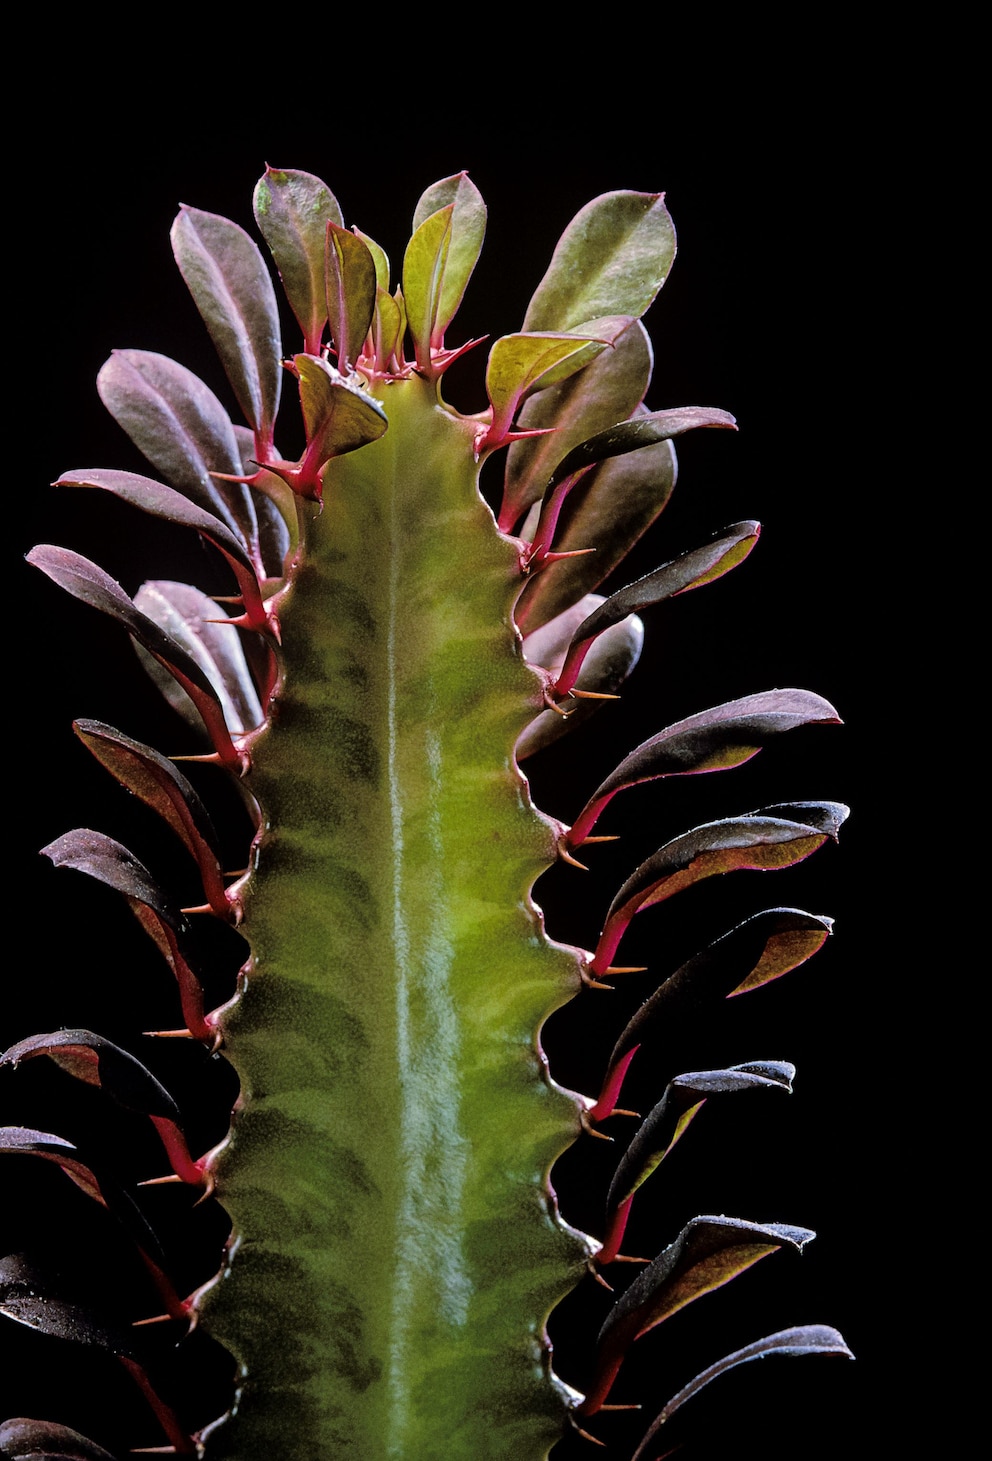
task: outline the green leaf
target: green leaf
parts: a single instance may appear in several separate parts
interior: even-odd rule
[[[371,253],[375,267],[377,288],[388,293],[390,281],[390,266],[388,256],[383,248],[368,235],[356,227],[352,231],[356,237],[364,243]]]
[[[420,198],[414,216],[413,225],[415,232],[432,216],[448,208],[452,208],[450,235],[441,278],[432,343],[437,348],[442,348],[444,334],[456,314],[481,252],[486,229],[487,211],[481,195],[466,173],[462,172],[433,184]],[[404,272],[404,293],[406,288]]]
[[[698,774],[736,767],[755,755],[772,737],[805,724],[841,724],[835,709],[824,698],[807,691],[790,689],[765,692],[731,701],[682,720],[651,737],[629,754],[599,786],[577,817],[565,840],[573,850],[584,842],[607,804],[619,791],[647,781],[674,775]]]
[[[638,318],[647,310],[664,283],[675,257],[675,231],[661,194],[621,191],[604,194],[581,209],[559,240],[550,266],[530,302],[524,322],[525,331],[574,330],[587,320],[606,315],[627,315]]]
[[[531,393],[559,382],[579,371],[604,350],[630,321],[596,321],[602,328],[602,334],[518,334],[501,337],[493,345],[487,365],[486,388],[493,412],[493,421],[483,445],[496,446],[505,440],[520,407]]]
[[[303,472],[318,478],[328,461],[356,450],[378,439],[386,432],[388,424],[383,407],[325,361],[308,355],[297,355],[294,362],[299,376],[300,398],[307,435],[307,447],[303,462]]]
[[[504,485],[504,500],[498,521],[502,531],[511,532],[529,505],[541,499],[556,466],[569,451],[593,435],[629,417],[642,402],[651,377],[652,353],[649,338],[640,321],[635,321],[615,339],[613,349],[599,354],[582,372],[527,399],[517,422],[521,429],[555,428],[550,434],[511,443],[507,456]]]
[[[338,367],[343,376],[349,374],[362,353],[375,311],[376,293],[376,265],[370,250],[355,234],[331,222],[327,225],[326,248],[326,300],[332,340],[337,353]]]
[[[258,248],[242,228],[223,217],[183,206],[172,228],[173,250],[181,272],[214,343],[242,411],[256,435],[257,447],[263,460],[269,455],[281,389],[281,344],[277,303],[270,278]]]
[[[720,1216],[696,1217],[683,1229],[676,1241],[641,1272],[611,1310],[599,1334],[595,1379],[589,1393],[577,1411],[587,1416],[597,1412],[608,1394],[627,1349],[639,1337],[703,1295],[720,1288],[766,1256],[786,1245],[798,1253],[816,1236],[812,1230],[776,1223],[762,1224]]]
[[[431,347],[443,332],[441,305],[447,259],[451,244],[453,203],[426,218],[415,231],[407,247],[403,262],[402,285],[409,331],[413,341],[418,369],[426,373],[431,371]]]
[[[319,354],[323,327],[327,319],[325,291],[325,235],[328,222],[343,227],[343,217],[336,199],[323,180],[307,172],[274,169],[266,165],[266,171],[255,187],[254,210],[256,221],[277,265],[289,303],[304,335],[304,350],[310,354]]]
[[[817,1354],[842,1356],[851,1359],[855,1358],[838,1330],[825,1325],[802,1325],[782,1330],[758,1340],[724,1357],[699,1374],[669,1401],[648,1430],[631,1461],[648,1461],[654,1450],[648,1450],[665,1423],[689,1400],[720,1375],[744,1363],[773,1356],[793,1357]]]

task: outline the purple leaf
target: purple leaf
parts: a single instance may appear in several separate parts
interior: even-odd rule
[[[239,226],[221,216],[183,206],[173,225],[172,238],[175,259],[211,336],[239,404],[256,437],[256,454],[261,462],[268,460],[281,391],[282,353],[277,303],[269,274],[257,246]]]
[[[804,724],[841,724],[834,708],[822,697],[802,690],[788,689],[765,692],[728,702],[678,722],[655,735],[631,752],[593,794],[565,838],[568,846],[573,849],[583,844],[607,804],[617,792],[642,782],[675,775],[697,774],[734,767],[751,758],[774,736]]]
[[[204,1014],[202,984],[182,951],[180,939],[189,927],[183,914],[168,898],[141,863],[121,844],[103,834],[86,829],[77,829],[64,835],[41,851],[58,867],[68,867],[85,873],[124,895],[137,919],[165,959],[177,980],[184,1019],[191,1035],[213,1046],[217,1041],[216,1020]]]
[[[123,471],[99,469],[80,469],[62,474],[54,486],[94,488],[103,490],[152,516],[194,529],[215,546],[227,560],[237,580],[244,606],[246,627],[264,632],[268,627],[268,618],[261,599],[259,582],[252,561],[241,540],[224,523],[177,491],[138,474]]]
[[[237,737],[249,733],[263,723],[264,715],[237,629],[227,620],[213,600],[191,585],[161,580],[144,583],[135,595],[135,607],[190,659],[208,686],[229,734]],[[199,703],[180,679],[172,674],[170,665],[154,654],[151,662],[145,665],[168,702],[197,730],[204,717]]]
[[[95,564],[70,550],[49,545],[39,545],[26,555],[28,563],[38,567],[63,588],[77,598],[122,623],[132,635],[175,679],[193,702],[209,733],[219,757],[225,764],[241,769],[241,759],[231,740],[217,694],[210,682],[185,649],[167,634],[132,602],[120,585]]]
[[[15,1417],[0,1424],[0,1455],[11,1461],[116,1461],[112,1454],[71,1428],[59,1424],[21,1417]]]
[[[670,1400],[648,1430],[631,1461],[649,1461],[652,1443],[663,1425],[690,1399],[718,1376],[741,1364],[775,1355],[791,1357],[819,1354],[843,1356],[852,1360],[854,1356],[837,1330],[825,1325],[804,1325],[786,1329],[760,1339],[724,1357],[699,1374]]]
[[[599,1335],[595,1377],[589,1393],[578,1408],[579,1414],[590,1415],[598,1411],[607,1396],[627,1350],[635,1340],[691,1302],[724,1285],[762,1259],[785,1245],[798,1252],[816,1235],[810,1230],[776,1223],[762,1224],[720,1216],[706,1216],[693,1219],[674,1242],[642,1271],[610,1311]]]
[[[606,629],[628,615],[717,579],[741,562],[751,552],[760,532],[760,524],[747,520],[730,526],[701,546],[682,555],[608,597],[579,627],[574,635],[562,670],[554,686],[554,693],[561,699],[572,689],[585,656],[593,640]]]
[[[595,1121],[606,1119],[617,1101],[626,1071],[635,1053],[643,1046],[650,1048],[655,1066],[662,1073],[673,1068],[671,1050],[682,1042],[686,1034],[706,1022],[713,1007],[724,999],[753,990],[784,975],[810,958],[823,945],[831,930],[833,920],[790,908],[765,909],[728,932],[673,972],[638,1010],[623,1031],[612,1052],[600,1096],[588,1114]],[[659,1046],[666,1054],[659,1058]]]
[[[531,397],[525,404],[517,422],[521,429],[555,428],[548,434],[511,443],[507,456],[503,501],[498,524],[504,532],[512,532],[521,517],[533,503],[540,501],[557,464],[576,445],[618,421],[625,420],[638,408],[648,387],[653,362],[650,341],[640,321],[636,321],[616,339],[613,350],[604,351],[580,373]]]
[[[792,866],[808,857],[838,831],[849,810],[840,803],[802,803],[765,808],[745,815],[704,824],[670,841],[639,866],[620,890],[611,904],[590,970],[597,975],[605,973],[623,933],[636,912],[664,900],[706,878],[736,870],[767,870]]]
[[[616,1169],[607,1197],[607,1230],[598,1260],[603,1264],[613,1262],[621,1244],[633,1195],[671,1152],[706,1101],[713,1096],[752,1090],[778,1089],[791,1093],[796,1068],[786,1061],[748,1062],[723,1069],[684,1073],[670,1082],[662,1098],[640,1125]]]
[[[216,835],[208,812],[195,789],[173,763],[154,749],[137,742],[104,723],[82,719],[73,722],[73,729],[82,742],[122,785],[157,812],[184,844],[199,866],[207,899],[214,912],[225,919],[231,912],[216,851]]]
[[[532,631],[600,585],[621,564],[633,546],[664,509],[676,484],[677,468],[675,451],[671,442],[663,442],[622,457],[610,459],[586,474],[565,502],[555,538],[555,552],[579,555],[545,562],[539,573],[530,575],[515,607],[515,620],[524,633]]]
[[[102,402],[143,454],[177,490],[222,520],[253,554],[257,550],[258,528],[251,490],[242,483],[219,480],[210,474],[243,475],[238,443],[228,414],[210,388],[190,371],[164,355],[139,350],[115,350],[96,378]]]
[[[149,1117],[168,1153],[173,1170],[186,1182],[203,1187],[205,1165],[192,1161],[183,1133],[179,1109],[166,1089],[149,1070],[130,1053],[95,1033],[81,1029],[67,1029],[28,1037],[0,1054],[0,1068],[6,1065],[16,1068],[21,1061],[39,1056],[48,1056],[62,1069],[75,1078],[104,1090],[121,1106]]]

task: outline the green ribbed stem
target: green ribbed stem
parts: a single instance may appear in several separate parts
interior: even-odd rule
[[[255,960],[247,993],[225,1030],[245,1090],[218,1190],[240,1236],[230,1275],[208,1299],[211,1331],[246,1364],[248,1379],[239,1416],[212,1439],[212,1456],[421,1460],[542,1457],[560,1433],[561,1409],[547,1381],[541,1350],[542,1321],[581,1269],[582,1251],[550,1217],[545,1172],[578,1131],[575,1108],[543,1080],[534,1039],[542,1018],[576,989],[575,961],[544,941],[527,890],[553,854],[551,834],[531,808],[511,754],[515,736],[540,705],[536,680],[520,660],[510,623],[517,564],[478,493],[471,426],[437,407],[434,388],[415,378],[380,389],[391,426],[382,441],[335,462],[325,478],[325,511],[312,522],[307,555],[283,617],[286,678],[272,728],[259,745],[251,781],[268,824],[243,926]]]

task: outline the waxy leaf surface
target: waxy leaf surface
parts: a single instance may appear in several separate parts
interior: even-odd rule
[[[579,1408],[579,1414],[594,1414],[604,1401],[629,1345],[635,1340],[691,1302],[725,1284],[780,1247],[787,1246],[798,1252],[816,1235],[812,1230],[777,1223],[763,1224],[721,1216],[702,1216],[687,1224],[675,1242],[642,1271],[612,1308],[599,1334],[596,1378],[588,1396]]]
[[[719,1376],[744,1363],[773,1356],[798,1357],[817,1354],[842,1356],[852,1360],[854,1356],[837,1330],[825,1325],[803,1325],[789,1328],[764,1337],[722,1358],[697,1376],[670,1400],[652,1424],[634,1455],[631,1461],[648,1461],[657,1454],[652,1445],[663,1425],[689,1400]]]
[[[268,167],[254,190],[254,213],[259,229],[275,261],[290,305],[304,335],[306,353],[319,354],[323,327],[327,319],[325,289],[325,235],[328,222],[343,227],[344,220],[336,198],[321,179],[307,172]]]
[[[570,847],[582,845],[604,808],[617,792],[643,782],[675,775],[697,774],[734,767],[751,758],[774,736],[804,724],[841,723],[834,708],[822,697],[800,689],[775,690],[734,700],[682,720],[651,737],[628,755],[597,789],[576,820],[567,838]]]
[[[227,412],[212,391],[190,371],[165,356],[141,350],[115,350],[97,377],[97,386],[103,403],[146,458],[162,473],[172,487],[221,520],[239,538],[250,553],[255,549],[259,532],[255,504],[250,490],[245,484],[219,480],[209,474],[243,475],[238,440]]]
[[[271,444],[281,391],[282,355],[278,310],[272,283],[259,250],[245,231],[224,217],[183,206],[172,228],[172,240],[176,261],[211,336],[239,404],[261,445]]]
[[[616,191],[602,195],[581,209],[560,239],[548,270],[531,299],[524,322],[524,330],[578,330],[588,320],[614,313],[640,317],[651,304],[666,279],[675,255],[675,231],[661,194]]]
[[[440,346],[443,336],[459,307],[481,252],[486,229],[487,209],[479,191],[464,172],[439,181],[426,190],[419,200],[412,225],[416,231],[433,215],[450,207],[450,235],[446,248],[436,308],[433,345]]]

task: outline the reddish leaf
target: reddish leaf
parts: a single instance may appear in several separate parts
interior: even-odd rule
[[[603,1264],[613,1261],[621,1244],[631,1202],[638,1188],[649,1178],[678,1142],[709,1097],[751,1090],[779,1089],[791,1093],[796,1068],[787,1061],[752,1062],[723,1069],[684,1073],[670,1082],[662,1098],[640,1125],[618,1165],[607,1196],[607,1230],[599,1260]]]
[[[783,1245],[799,1252],[815,1235],[811,1230],[776,1223],[761,1224],[720,1216],[708,1216],[692,1219],[673,1244],[640,1273],[610,1312],[600,1332],[595,1375],[591,1390],[577,1410],[585,1416],[597,1412],[606,1398],[628,1348],[640,1336],[698,1298],[722,1286]]]
[[[22,1417],[15,1417],[0,1424],[0,1455],[12,1461],[116,1461],[112,1454],[71,1428],[59,1424]]]
[[[842,1356],[852,1360],[854,1356],[838,1331],[826,1325],[805,1325],[786,1329],[760,1339],[726,1356],[699,1374],[670,1400],[648,1430],[631,1461],[660,1461],[651,1445],[664,1424],[689,1400],[718,1376],[741,1364],[775,1355],[790,1357],[818,1354]]]
[[[554,687],[555,694],[562,699],[572,689],[586,654],[595,638],[613,624],[631,614],[719,578],[743,560],[752,549],[760,532],[760,525],[753,521],[742,521],[727,528],[699,548],[689,551],[608,597],[580,626],[573,637],[563,668]]]
[[[202,984],[181,949],[181,937],[188,929],[187,921],[140,862],[121,844],[103,834],[86,829],[77,829],[64,835],[41,851],[58,867],[69,867],[87,874],[124,895],[138,920],[169,965],[177,981],[184,1019],[191,1035],[212,1045],[217,1041],[216,1021],[204,1014]]]
[[[607,804],[617,792],[645,781],[676,775],[695,774],[734,767],[751,758],[775,735],[805,724],[841,724],[834,708],[824,698],[807,691],[787,689],[770,691],[728,702],[676,723],[647,740],[626,757],[590,798],[565,838],[568,846],[574,849],[584,842]]]
[[[199,866],[207,899],[215,913],[226,918],[231,912],[216,851],[216,835],[208,812],[195,789],[172,762],[153,749],[135,741],[105,723],[89,720],[78,720],[72,724],[77,736],[120,783],[158,813],[187,848]]]
[[[376,264],[367,245],[353,233],[329,220],[326,227],[326,255],[325,272],[326,304],[331,336],[337,356],[338,369],[344,376],[351,372],[362,353],[375,311],[376,291]]]
[[[174,490],[141,475],[123,471],[96,469],[82,469],[63,474],[54,485],[68,487],[89,487],[103,490],[152,516],[194,529],[217,548],[228,562],[236,577],[244,605],[246,625],[251,629],[265,631],[268,623],[254,566],[241,540],[219,519]]]
[[[195,1185],[204,1185],[203,1167],[192,1160],[183,1134],[179,1109],[165,1088],[150,1071],[130,1053],[95,1033],[81,1029],[67,1029],[25,1038],[0,1054],[0,1066],[9,1065],[15,1068],[22,1060],[46,1055],[74,1078],[105,1090],[120,1106],[147,1116],[155,1127],[167,1151],[174,1170],[183,1180]]]
[[[184,648],[166,634],[132,602],[120,585],[95,564],[70,550],[48,545],[39,545],[27,555],[27,561],[40,569],[75,597],[122,623],[132,635],[175,679],[193,702],[209,733],[220,759],[227,764],[240,769],[241,759],[232,742],[216,692],[210,682]]]
[[[244,475],[235,430],[223,405],[210,389],[189,370],[163,355],[141,350],[115,350],[97,377],[97,388],[105,405],[133,442],[174,488],[220,519],[236,534],[256,560],[258,533],[255,504],[250,488],[242,483],[221,480],[211,474]]]
[[[224,217],[184,206],[173,224],[172,239],[176,261],[214,343],[242,411],[256,435],[256,446],[260,462],[268,459],[281,391],[282,355],[277,302],[269,275],[257,246],[240,227]]]
[[[830,837],[834,838],[849,809],[836,803],[799,803],[765,808],[741,817],[724,819],[697,827],[664,845],[632,874],[612,902],[590,969],[595,974],[605,973],[626,927],[634,914],[708,877],[740,869],[765,870],[791,866],[805,859]]]
[[[236,626],[222,614],[215,602],[192,585],[160,580],[143,583],[135,597],[135,606],[188,655],[210,686],[226,728],[232,736],[242,736],[261,726],[264,714]],[[162,694],[192,728],[199,730],[203,717],[200,707],[181,681],[156,656],[144,663]]]
[[[653,1062],[662,1076],[673,1068],[674,1055],[669,1052],[678,1047],[687,1033],[705,1023],[713,1007],[721,1001],[771,982],[805,962],[823,945],[831,930],[833,920],[790,908],[774,908],[760,912],[722,936],[675,971],[638,1010],[623,1031],[612,1052],[599,1099],[588,1113],[593,1120],[604,1120],[617,1101],[626,1071],[635,1053],[643,1046],[650,1048]]]

